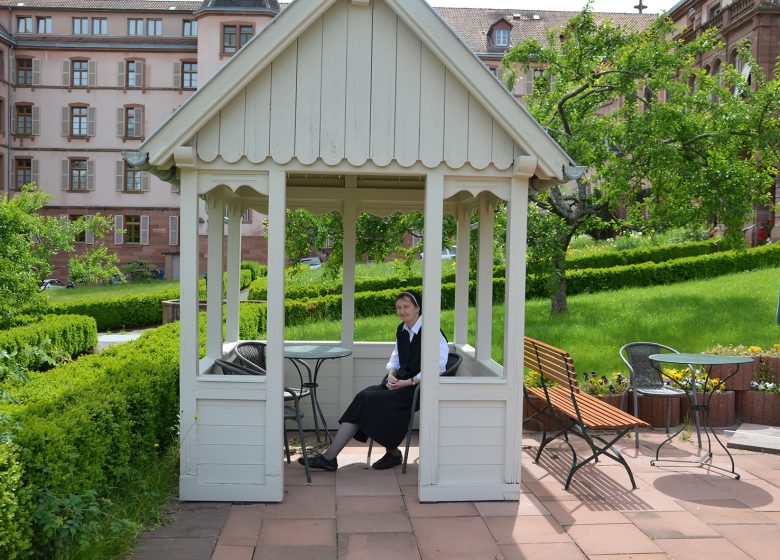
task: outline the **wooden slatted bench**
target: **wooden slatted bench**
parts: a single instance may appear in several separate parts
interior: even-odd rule
[[[540,422],[542,429],[542,439],[535,460],[537,464],[545,447],[555,439],[562,438],[573,453],[572,465],[565,484],[567,490],[574,475],[581,467],[603,455],[621,463],[628,473],[633,488],[637,489],[634,477],[629,465],[613,445],[634,427],[650,427],[647,423],[589,394],[580,391],[572,358],[566,351],[525,336],[524,341],[524,363],[526,367],[538,373],[541,380],[541,387],[524,387],[526,397],[532,395],[544,401],[544,405],[536,410],[528,419],[544,414],[558,420],[562,427],[548,436],[545,426]],[[576,453],[568,438],[569,434],[576,435],[587,442],[592,452],[591,456],[579,461]],[[609,439],[590,433],[592,431],[606,431],[615,432]]]

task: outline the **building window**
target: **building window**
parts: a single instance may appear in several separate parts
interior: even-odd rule
[[[17,33],[33,33],[33,20],[32,16],[17,16]]]
[[[32,182],[32,158],[16,158],[14,161],[14,190],[20,190],[23,186]]]
[[[147,36],[162,36],[162,19],[147,19]]]
[[[254,35],[254,31],[253,26],[249,25],[242,25],[239,29],[239,48],[243,47]]]
[[[126,107],[122,109],[124,118],[123,135],[126,138],[139,138],[143,136],[143,109],[139,107]]]
[[[494,39],[496,47],[509,47],[509,29],[494,29]]]
[[[33,63],[32,59],[26,58],[16,58],[16,83],[19,85],[32,85],[33,79]]]
[[[89,34],[89,18],[77,17],[79,18],[72,18],[73,32],[74,35],[85,35]]]
[[[141,240],[141,215],[131,215],[129,216],[125,216],[124,225],[124,242],[129,243],[140,244]]]
[[[197,77],[197,62],[183,62],[182,65],[182,89],[196,89],[198,84]]]
[[[74,241],[78,243],[86,243],[86,230],[82,230],[76,236]],[[82,215],[68,215],[68,222],[75,222],[85,217]]]
[[[242,214],[241,219],[241,223],[246,224],[251,224],[252,222],[252,210],[250,209],[246,209]]]
[[[232,25],[227,25],[223,27],[223,54],[232,54],[236,52],[236,32],[237,34],[236,26]]]
[[[124,164],[124,190],[127,192],[143,192],[142,175],[142,171],[139,169],[130,168],[126,162]]]
[[[69,162],[69,189],[73,191],[84,191],[88,190],[87,179],[88,174],[87,165],[87,159],[71,159]]]
[[[141,87],[142,83],[142,62],[138,61],[127,61],[126,72],[126,85],[128,88]]]
[[[52,20],[51,16],[41,17],[40,16],[36,18],[36,28],[38,34],[52,34]]]
[[[15,127],[17,136],[33,136],[33,109],[31,105],[17,105],[16,108]]]
[[[88,136],[88,107],[70,107],[70,136]]]
[[[84,60],[75,60],[71,62],[71,83],[72,87],[88,87],[88,61]]]
[[[128,35],[135,36],[140,36],[144,34],[144,20],[139,18],[128,18]]]
[[[107,27],[107,18],[101,17],[92,18],[92,35],[107,35],[108,32]]]
[[[0,134],[5,134],[6,130],[5,121],[5,100],[2,98],[0,98]],[[2,169],[0,169],[0,173],[2,173]]]
[[[182,35],[185,37],[193,37],[197,36],[197,20],[183,20],[183,31]]]

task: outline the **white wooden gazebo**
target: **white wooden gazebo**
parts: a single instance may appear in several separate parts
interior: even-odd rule
[[[343,323],[340,344],[354,350],[351,357],[327,363],[320,378],[320,399],[331,427],[357,391],[380,380],[393,343],[356,343],[354,337],[355,221],[361,211],[423,210],[425,244],[432,256],[424,262],[423,309],[426,324],[440,323],[441,262],[435,248],[441,245],[443,214],[450,211],[458,221],[457,302],[453,347],[465,358],[456,378],[425,376],[420,421],[419,500],[518,500],[520,483],[526,220],[529,184],[565,181],[571,160],[423,0],[295,0],[216,74],[140,147],[132,158],[138,165],[179,182],[181,189],[181,461],[180,494],[182,500],[232,500],[281,501],[283,496],[282,385],[291,370],[284,358],[285,212],[290,208],[342,212],[344,228]],[[240,218],[247,207],[268,214],[267,377],[213,375],[214,360],[229,355],[239,337]],[[493,207],[500,198],[509,204],[503,367],[491,359]],[[206,358],[198,359],[198,275],[208,272],[208,317]],[[206,200],[208,216],[208,271],[198,271],[198,211],[200,197]],[[479,254],[476,278],[469,278],[469,236],[471,211],[479,208]],[[422,371],[437,371],[437,329],[423,330]],[[477,280],[476,345],[467,343],[469,280]],[[223,245],[227,234],[227,306],[223,317]]]

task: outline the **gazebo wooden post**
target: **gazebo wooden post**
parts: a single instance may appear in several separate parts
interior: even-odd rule
[[[226,342],[237,342],[239,337],[240,292],[241,262],[241,230],[242,208],[240,200],[234,199],[228,202],[228,212],[227,273],[227,284],[226,329]]]
[[[476,328],[475,343],[477,360],[487,360],[491,359],[492,341],[492,316],[493,304],[492,300],[493,264],[494,205],[491,194],[483,191],[479,196],[479,229],[477,275],[476,310]]]
[[[354,347],[355,331],[354,323],[355,313],[354,299],[355,293],[356,269],[356,242],[357,202],[356,198],[357,176],[353,174],[345,176],[345,188],[347,193],[343,205],[342,220],[343,230],[342,275],[342,312],[341,345],[350,348]],[[350,403],[354,395],[354,357],[351,355],[341,359],[341,371],[339,399],[339,410],[345,410]]]
[[[207,195],[208,234],[207,253],[207,356],[212,359],[222,358],[222,350],[223,338],[222,334],[223,314],[223,256],[224,234],[224,219],[225,207],[224,200],[218,191],[213,191]]]
[[[470,208],[459,207],[457,213],[457,246],[456,269],[455,316],[455,333],[454,340],[457,345],[464,345],[468,343],[469,282],[470,250],[470,222],[471,212]]]

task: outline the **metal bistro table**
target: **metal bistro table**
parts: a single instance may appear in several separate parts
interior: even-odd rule
[[[734,365],[734,371],[721,378],[721,384],[738,373],[740,364],[751,362],[752,358],[747,357],[706,354],[663,353],[650,355],[648,359],[658,362],[697,366],[703,366],[706,373],[702,394],[702,404],[698,404],[697,393],[695,379],[691,383],[692,388],[689,394],[691,401],[691,412],[700,411],[704,413],[704,432],[707,438],[707,453],[695,461],[676,459],[659,459],[661,448],[679,434],[684,426],[660,444],[656,451],[656,458],[650,462],[652,466],[659,462],[678,463],[690,463],[715,469],[731,474],[738,480],[740,476],[735,470],[735,465],[733,457],[716,433],[710,422],[709,408],[711,399],[717,388],[713,387],[707,391],[712,365]],[[713,456],[710,433],[727,454],[731,463],[731,470],[711,464]]]
[[[327,427],[326,421],[318,400],[317,391],[318,384],[317,380],[320,368],[326,360],[343,358],[352,354],[352,350],[340,346],[313,344],[290,344],[284,346],[284,356],[292,362],[300,374],[300,366],[304,367],[307,373],[308,382],[304,382],[303,386],[311,390],[313,405],[313,415],[317,440],[321,442],[320,435],[319,421],[320,419],[328,442],[333,442]],[[314,368],[311,367],[308,361],[314,361]]]

